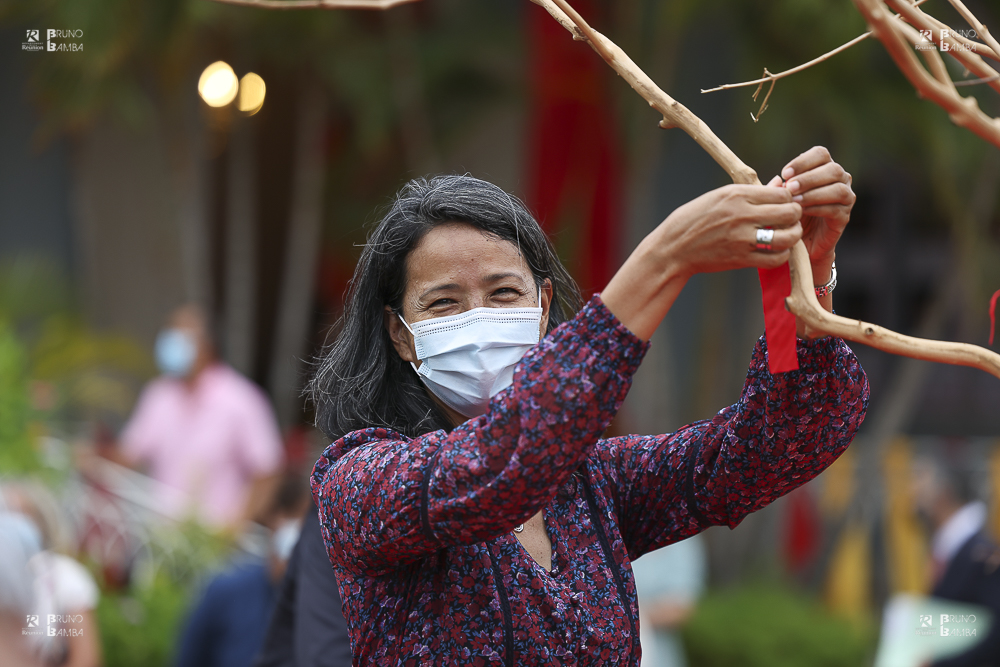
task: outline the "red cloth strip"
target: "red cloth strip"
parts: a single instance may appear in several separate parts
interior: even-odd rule
[[[990,328],[989,345],[993,345],[996,325],[996,307],[998,300],[1000,297],[1000,289],[992,296],[989,309],[990,323]]]
[[[758,269],[761,284],[767,346],[767,356],[769,369],[772,374],[776,374],[799,369],[796,347],[796,317],[785,308],[785,300],[791,293],[790,267],[787,263],[775,269]]]

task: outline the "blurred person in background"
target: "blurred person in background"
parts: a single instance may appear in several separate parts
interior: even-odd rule
[[[993,625],[985,637],[967,652],[932,663],[934,667],[1000,667],[1000,548],[986,532],[987,507],[976,495],[969,471],[954,461],[938,457],[923,457],[914,464],[913,488],[916,511],[921,520],[931,530],[931,563],[932,595],[939,598],[987,607],[993,614]]]
[[[685,667],[687,662],[679,634],[680,629],[693,612],[697,601],[705,587],[707,571],[706,552],[701,535],[696,535],[644,555],[632,563],[635,578],[640,622],[640,636],[643,667]]]
[[[270,548],[263,559],[243,553],[224,571],[209,582],[187,621],[181,640],[176,663],[178,667],[250,667],[263,642],[277,597],[279,583],[284,575],[288,560],[299,537],[303,507],[306,500],[305,483],[298,475],[285,475],[275,495],[272,506],[265,511],[265,523],[271,532]]]
[[[34,606],[33,578],[28,569],[28,562],[41,548],[40,534],[34,524],[25,515],[4,510],[0,504],[0,665],[7,667],[43,667],[28,639],[23,632],[29,629]]]
[[[316,505],[311,503],[303,521],[301,533],[290,558],[277,602],[263,646],[254,663],[254,667],[349,667],[352,663],[352,653],[346,620],[343,614],[336,576],[324,546]]]
[[[164,494],[165,510],[176,515],[192,514],[207,526],[238,533],[248,521],[256,521],[271,501],[284,458],[281,437],[271,405],[261,389],[219,359],[206,315],[197,306],[187,305],[176,309],[155,342],[155,358],[162,375],[146,386],[121,436],[120,462],[141,470],[179,494]]]
[[[18,481],[5,484],[0,490],[5,508],[26,517],[37,529],[40,539],[41,550],[32,556],[28,564],[34,587],[33,614],[38,616],[39,634],[30,636],[45,667],[95,667],[101,664],[101,648],[95,612],[100,595],[98,587],[91,573],[75,559],[66,554],[68,542],[57,502],[41,483],[32,481]]]

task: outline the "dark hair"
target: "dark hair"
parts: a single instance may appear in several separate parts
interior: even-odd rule
[[[316,425],[334,441],[355,430],[370,427],[387,427],[410,437],[451,426],[441,409],[433,402],[411,367],[399,357],[383,324],[384,306],[399,310],[406,287],[406,258],[425,234],[439,224],[461,221],[517,246],[531,270],[537,285],[549,278],[554,291],[549,311],[548,332],[571,317],[582,306],[579,288],[559,260],[540,226],[521,201],[490,183],[468,176],[451,175],[411,180],[396,195],[380,223],[371,231],[347,290],[344,314],[338,322],[339,334],[315,362],[315,372],[305,392],[316,406]]]

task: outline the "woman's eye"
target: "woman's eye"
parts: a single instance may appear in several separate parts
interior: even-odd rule
[[[431,308],[447,306],[452,304],[454,302],[450,299],[439,299],[430,304]]]

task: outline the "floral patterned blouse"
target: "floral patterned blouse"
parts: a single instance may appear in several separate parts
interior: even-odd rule
[[[816,476],[846,449],[864,418],[869,392],[867,378],[852,351],[838,338],[798,341],[799,370],[774,377],[768,372],[764,339],[757,342],[741,399],[709,420],[694,423],[668,435],[600,438],[622,403],[648,345],[625,328],[596,296],[574,318],[552,331],[517,364],[512,385],[492,398],[489,412],[448,431],[436,431],[411,439],[381,427],[352,432],[328,447],[316,464],[310,482],[319,511],[323,536],[339,582],[356,665],[493,665],[640,665],[636,591],[630,563],[639,556],[717,525],[736,526],[749,514]],[[541,510],[553,548],[551,572],[542,568],[518,542],[511,530]]]

